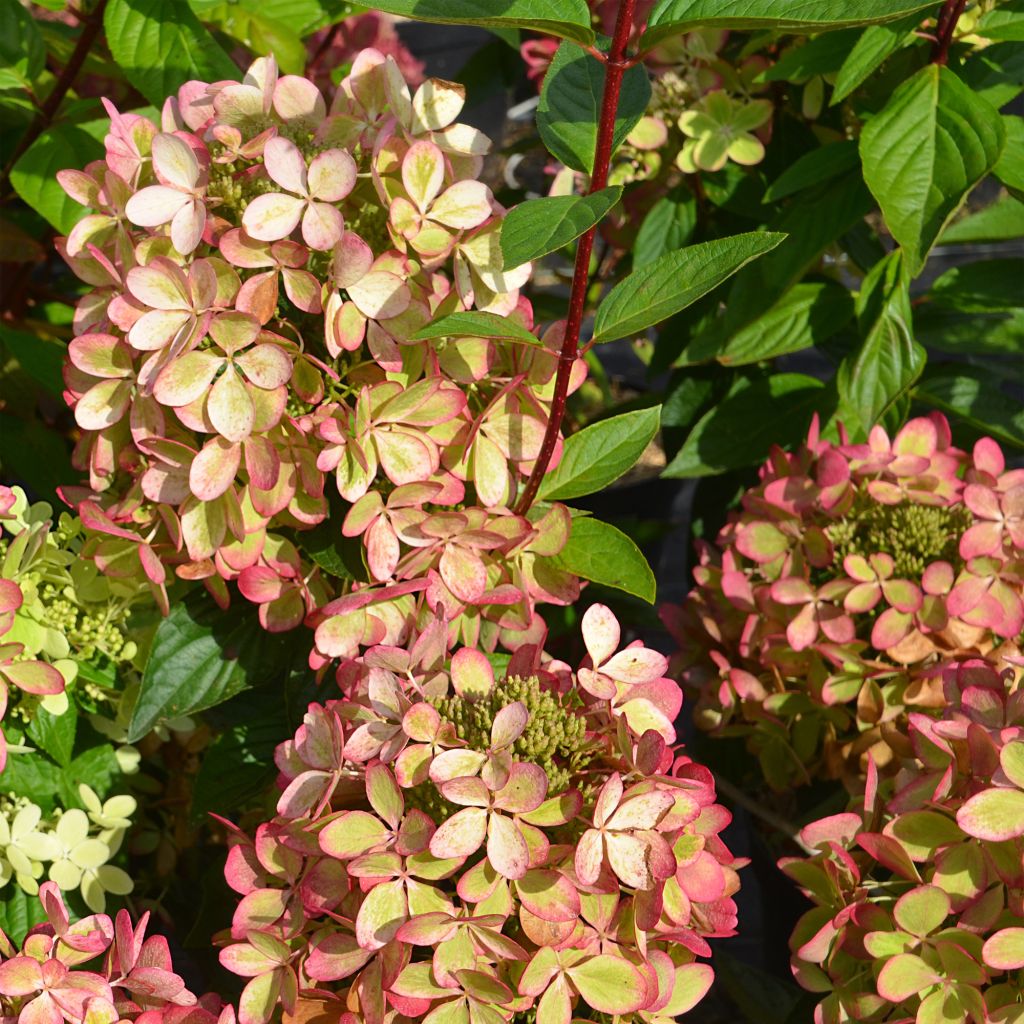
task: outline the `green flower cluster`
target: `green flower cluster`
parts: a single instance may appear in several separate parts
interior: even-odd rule
[[[458,736],[473,750],[488,751],[492,724],[498,711],[512,703],[523,702],[529,713],[529,721],[523,733],[512,745],[511,754],[516,761],[532,762],[544,770],[549,780],[548,794],[553,796],[566,791],[594,757],[594,751],[587,738],[585,720],[570,703],[572,699],[543,688],[537,676],[524,677],[511,676],[497,683],[490,693],[473,701],[454,695],[432,701],[442,717],[453,725]]]
[[[963,562],[958,553],[959,539],[973,521],[970,511],[962,504],[942,507],[908,503],[890,505],[867,499],[848,515],[828,527],[827,532],[835,550],[834,565],[840,569],[846,556],[856,554],[866,557],[872,553],[883,552],[889,554],[894,560],[894,577],[919,579],[928,565],[937,560],[948,561],[958,572]]]

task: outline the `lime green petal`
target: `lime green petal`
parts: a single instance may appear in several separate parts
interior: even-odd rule
[[[733,140],[728,149],[728,156],[736,163],[749,166],[757,164],[764,158],[765,152],[763,144],[755,136],[745,133]]]
[[[752,101],[736,111],[731,121],[732,127],[737,131],[750,131],[762,126],[772,117],[773,105],[767,100]]]
[[[719,127],[719,123],[704,113],[698,110],[683,111],[678,120],[678,127],[687,137],[696,138],[717,131]]]
[[[96,875],[100,883],[106,891],[118,895],[126,895],[133,891],[134,885],[132,878],[122,869],[112,865],[104,865],[97,869]]]
[[[75,846],[70,853],[70,860],[83,870],[96,868],[108,861],[110,857],[110,851],[107,845],[97,839],[88,839]]]
[[[724,134],[713,134],[705,137],[698,141],[693,154],[694,161],[698,167],[706,171],[717,171],[726,164],[730,141]]]

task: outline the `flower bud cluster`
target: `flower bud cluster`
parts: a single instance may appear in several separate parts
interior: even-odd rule
[[[748,491],[713,545],[701,544],[696,586],[681,609],[665,609],[664,618],[679,638],[685,680],[701,693],[696,712],[698,724],[717,733],[748,736],[770,784],[782,789],[813,774],[861,778],[869,755],[883,774],[897,770],[900,756],[909,756],[908,721],[913,711],[936,714],[945,706],[942,666],[974,654],[995,658],[1017,654],[1024,625],[1024,470],[1007,470],[1001,448],[990,437],[978,441],[970,453],[953,446],[947,420],[936,414],[908,422],[893,440],[877,426],[864,444],[828,444],[813,427],[807,443],[790,455],[776,449],[761,470],[759,485]]]
[[[588,656],[576,672],[527,643],[517,649],[499,681],[487,655],[465,646],[448,656],[447,631],[438,619],[409,650],[379,644],[341,667],[342,698],[310,706],[300,729],[276,751],[282,790],[275,819],[259,826],[254,837],[233,829],[225,877],[242,898],[222,942],[221,963],[247,980],[239,1005],[239,1024],[267,1024],[279,1006],[294,1019],[312,1012],[381,1023],[409,1019],[506,1022],[535,1016],[539,1024],[563,1024],[598,1013],[633,1022],[668,1021],[696,1005],[712,981],[707,938],[733,933],[738,862],[720,839],[730,815],[716,800],[712,776],[677,749],[672,722],[682,702],[678,685],[665,677],[667,659],[637,642],[620,649],[619,625],[608,608],[594,604],[581,620]]]
[[[881,781],[872,763],[865,792],[849,811],[810,824],[800,834],[813,855],[779,862],[815,904],[799,921],[791,940],[793,972],[803,987],[824,996],[814,1019],[821,1023],[968,1020],[1010,1024],[1020,1021],[1024,987],[1024,709],[1024,675],[1019,657],[997,663],[975,658],[949,664],[941,676],[946,704],[940,718],[911,713],[908,736],[914,752],[894,778]]]
[[[461,86],[432,78],[411,91],[392,58],[367,48],[328,100],[308,78],[279,74],[272,57],[255,60],[240,82],[188,82],[163,107],[159,124],[112,108],[105,159],[58,177],[67,193],[91,210],[59,244],[70,267],[92,288],[79,304],[65,372],[66,395],[82,433],[75,464],[88,473],[88,487],[66,489],[91,537],[86,553],[105,574],[147,583],[165,609],[170,577],[203,581],[223,605],[233,581],[269,630],[291,630],[307,618],[317,627],[317,665],[382,641],[405,642],[438,607],[465,637],[493,649],[502,634],[533,630],[535,601],[569,601],[579,592],[575,578],[542,564],[566,541],[569,517],[556,508],[551,529],[509,512],[541,449],[563,327],[555,325],[533,344],[501,339],[503,321],[532,332],[533,310],[520,293],[531,266],[505,267],[499,242],[504,210],[479,177],[490,140],[458,119],[465,98]],[[332,513],[327,546],[354,543],[366,568],[358,585],[332,575],[339,557],[312,559],[304,552],[304,535]],[[492,317],[486,335],[421,338],[425,326],[442,316],[468,311]],[[338,624],[336,603],[356,590],[358,606]],[[586,374],[582,359],[574,369],[574,388]]]

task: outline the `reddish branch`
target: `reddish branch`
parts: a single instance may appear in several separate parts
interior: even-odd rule
[[[936,31],[936,37],[932,52],[931,62],[940,65],[944,65],[948,63],[949,50],[955,28],[966,5],[966,0],[946,0],[939,14]]]
[[[31,145],[51,124],[62,102],[74,83],[102,27],[104,9],[108,0],[100,0],[85,21],[72,54],[35,118],[18,143],[3,172],[2,181],[6,182],[15,163]]]
[[[588,289],[590,261],[597,225],[580,237],[577,249],[565,333],[559,357],[551,409],[540,454],[517,505],[517,511],[522,515],[531,507],[555,449],[564,417],[571,374],[579,349],[579,339]],[[626,50],[633,27],[635,0],[620,0],[614,34],[607,56],[602,55],[605,65],[605,76],[594,161],[589,193],[606,188],[612,152],[615,123],[623,75],[634,62],[626,58]]]

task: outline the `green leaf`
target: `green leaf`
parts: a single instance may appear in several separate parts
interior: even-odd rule
[[[24,797],[41,807],[44,813],[49,813],[54,807],[62,773],[56,764],[37,754],[13,754],[9,756],[3,774],[3,791],[17,797]],[[10,735],[7,742],[11,742]]]
[[[453,313],[438,319],[422,328],[412,336],[412,340],[430,340],[449,337],[472,337],[501,339],[536,345],[542,344],[538,338],[513,320],[491,313],[471,311]]]
[[[859,425],[864,436],[894,403],[907,393],[923,370],[927,357],[924,349],[913,337],[909,287],[899,251],[894,251],[876,266],[865,279],[859,301],[863,342],[857,350],[844,358],[837,371],[837,384],[845,415],[855,414],[859,423],[846,423],[851,428]]]
[[[38,496],[60,507],[61,503],[56,489],[79,477],[70,462],[70,447],[65,437],[50,429],[44,429],[39,421],[15,416],[0,410],[0,461],[6,478],[17,479],[27,484]]]
[[[804,438],[813,413],[819,408],[824,392],[824,385],[817,379],[799,374],[779,374],[754,381],[740,379],[725,399],[700,419],[675,458],[661,474],[666,477],[674,478],[707,476],[757,464],[765,458],[773,444],[789,446]]]
[[[982,98],[998,109],[1011,101],[1024,90],[1024,48],[1014,42],[999,42],[991,45],[973,54],[965,63],[960,72],[961,79],[978,97]]]
[[[594,41],[590,12],[585,0],[558,0],[557,5],[549,0],[375,0],[371,7],[388,13],[430,22],[456,24],[474,24],[497,28],[516,28],[532,30],[588,44]]]
[[[746,264],[776,247],[786,238],[785,234],[774,232],[749,232],[695,245],[668,253],[655,261],[635,270],[614,288],[599,306],[595,318],[594,341],[605,342],[639,333],[677,313],[719,285]]]
[[[723,951],[716,950],[715,957],[716,981],[741,1013],[744,1020],[753,1024],[787,1024],[788,1017],[801,998],[801,990],[794,985],[738,959]]]
[[[37,26],[29,11],[17,0],[0,0],[0,89],[21,88],[31,84],[45,67],[46,52],[44,43]]]
[[[824,31],[893,20],[911,12],[935,6],[918,0],[846,0],[841,4],[826,3],[821,0],[658,0],[648,20],[648,28],[641,40],[641,49],[649,48],[665,37],[699,28],[770,29],[780,31]]]
[[[852,141],[840,141],[812,150],[798,158],[773,182],[764,195],[764,202],[774,202],[851,170],[859,164],[859,156],[856,143]]]
[[[653,604],[656,596],[656,583],[654,575],[641,551],[629,537],[613,526],[591,517],[574,517],[569,540],[558,556],[538,560],[591,581],[620,590]]]
[[[360,538],[349,538],[342,535],[339,524],[344,517],[339,500],[331,502],[332,513],[320,524],[312,530],[296,534],[295,542],[320,568],[335,578],[363,582],[370,582],[364,555],[365,550]]]
[[[189,5],[200,19],[207,22],[216,20],[220,11],[226,7],[233,7],[259,14],[266,18],[286,25],[302,38],[321,28],[333,23],[354,12],[355,5],[345,0],[231,0],[230,4],[222,0],[189,0]]]
[[[53,395],[60,396],[63,392],[62,368],[66,349],[59,343],[41,338],[28,332],[18,331],[4,325],[0,325],[0,342],[9,354],[14,357],[22,370]]]
[[[111,744],[105,743],[87,749],[64,768],[59,778],[57,790],[62,806],[84,808],[78,791],[81,783],[89,785],[102,800],[109,794],[115,780],[121,777],[120,767]]]
[[[1007,141],[999,160],[993,170],[994,174],[1017,199],[1024,199],[1024,118],[1013,116],[1004,116],[1003,121],[1006,132]]]
[[[915,338],[927,347],[968,356],[984,354],[1019,356],[1024,350],[1024,311],[970,314],[941,308],[929,303],[914,311]]]
[[[504,261],[504,269],[514,268],[562,248],[600,222],[618,200],[622,191],[621,186],[613,186],[585,196],[552,196],[526,201],[511,209],[502,223],[500,242]]]
[[[605,75],[605,65],[573,43],[562,42],[545,76],[536,115],[538,129],[545,146],[561,162],[574,169],[589,174],[593,165]],[[652,90],[643,64],[636,64],[623,75],[613,137],[613,153],[644,114]]]
[[[965,312],[986,313],[1024,308],[1024,265],[1020,259],[1007,258],[980,261],[953,267],[941,275],[932,286],[928,297],[938,306]]]
[[[832,74],[837,71],[859,35],[859,29],[823,33],[787,50],[778,61],[760,75],[759,79],[766,82],[785,81],[797,84],[803,84],[813,77]]]
[[[62,715],[51,714],[42,706],[37,707],[26,730],[29,739],[61,766],[67,766],[71,759],[75,739],[78,713],[74,702],[70,701],[68,707]]]
[[[890,232],[906,253],[907,268],[912,277],[919,273],[933,244],[975,184],[996,164],[1005,141],[1005,131],[998,113],[990,104],[976,96],[948,69],[931,63],[897,88],[884,109],[869,121],[861,134],[860,145],[865,181],[878,202]]]
[[[838,104],[863,83],[887,58],[900,49],[921,21],[922,12],[915,12],[895,21],[869,26],[861,35],[844,60],[835,79],[830,105]]]
[[[669,252],[684,247],[690,239],[697,225],[697,204],[693,193],[684,185],[679,185],[655,203],[647,213],[640,227],[633,248],[633,269],[647,265]]]
[[[81,168],[91,161],[102,158],[104,151],[102,141],[80,127],[68,124],[61,124],[50,128],[39,137],[19,159],[11,171],[11,184],[22,199],[45,218],[59,232],[66,235],[86,213],[85,208],[69,197],[56,180],[57,171],[68,168]]]
[[[224,612],[202,592],[194,592],[188,599],[176,605],[158,627],[128,729],[128,742],[136,742],[160,721],[184,716],[215,706],[237,693],[260,683],[272,681],[281,674],[290,656],[290,646],[284,637],[268,633],[259,625],[255,608],[245,603]]]
[[[46,915],[41,902],[37,896],[29,896],[15,883],[7,884],[0,894],[0,928],[16,947],[20,949],[30,929],[46,921]]]
[[[1005,0],[998,6],[988,11],[982,18],[978,26],[978,34],[988,39],[1024,42],[1024,3],[1020,0]]]
[[[538,495],[541,500],[562,501],[597,492],[612,483],[634,466],[658,431],[661,407],[656,406],[626,413],[599,421],[570,436],[565,442],[562,457],[557,467],[545,476]]]
[[[945,364],[928,370],[915,389],[914,397],[924,404],[955,416],[981,431],[990,434],[1002,443],[1024,449],[1024,406],[1001,390],[1002,378],[979,367]]]
[[[714,359],[725,365],[736,366],[760,361],[808,348],[826,340],[844,327],[853,316],[853,302],[847,287],[828,281],[805,281],[796,285],[763,315],[729,336],[706,332],[684,349],[673,365],[680,366],[704,362]]]
[[[261,5],[260,0],[250,0],[240,3],[219,3],[203,20],[214,23],[225,33],[255,53],[262,54],[273,54],[282,72],[301,75],[304,71],[308,57],[305,45],[296,30],[288,23],[269,17],[259,9]]]
[[[186,81],[194,79],[209,82],[240,79],[240,71],[190,9],[178,0],[110,0],[104,14],[104,28],[112,55],[130,83],[150,101],[158,107]]]
[[[1024,236],[1024,202],[1011,197],[1005,197],[977,212],[964,217],[946,228],[940,239],[941,245],[967,244],[981,242],[993,242],[1014,240]]]

